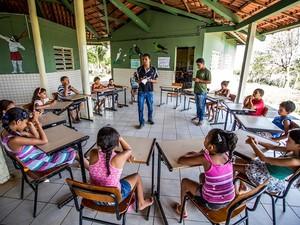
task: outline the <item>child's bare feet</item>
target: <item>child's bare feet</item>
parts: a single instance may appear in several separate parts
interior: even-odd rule
[[[177,215],[178,213],[179,217],[181,215],[181,211],[182,209],[180,204],[179,203],[175,203],[173,206],[174,209]],[[185,210],[183,213],[183,218],[187,218],[188,216],[187,212]]]
[[[154,201],[152,197],[151,198],[145,199],[143,203],[139,203],[139,210],[142,210],[152,205]]]

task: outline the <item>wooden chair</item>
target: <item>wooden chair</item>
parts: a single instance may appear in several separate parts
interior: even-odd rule
[[[114,187],[107,187],[97,186],[77,181],[67,178],[66,181],[69,186],[74,198],[76,210],[79,211],[79,224],[82,225],[84,219],[85,220],[106,224],[117,225],[117,224],[92,218],[91,217],[83,216],[83,211],[84,207],[86,207],[96,211],[108,213],[112,214],[116,214],[117,221],[122,219],[122,225],[125,225],[126,221],[126,214],[130,205],[132,205],[135,201],[134,195],[136,190],[136,187],[133,188],[131,192],[127,198],[123,200],[119,189]],[[79,206],[78,197],[82,198],[80,205]],[[101,205],[95,203],[97,202],[101,202]]]
[[[218,225],[225,222],[225,225],[229,225],[231,220],[244,212],[246,214],[233,224],[236,225],[246,221],[246,225],[248,225],[248,211],[255,211],[258,205],[260,199],[267,186],[267,181],[249,191],[242,194],[237,195],[233,201],[225,207],[217,210],[212,210],[208,208],[204,205],[198,202],[196,197],[190,193],[188,193],[185,195],[183,204],[179,223],[181,223],[183,219],[183,215],[185,206],[187,200],[190,200],[193,205],[197,207],[197,209],[201,211],[206,218],[214,225]],[[252,208],[249,208],[246,204],[254,199],[256,199],[254,204]]]
[[[299,167],[297,171],[296,171],[290,176],[286,179],[287,184],[285,189],[283,192],[279,193],[272,193],[265,191],[265,193],[271,197],[272,205],[272,215],[273,225],[276,225],[276,214],[275,205],[279,198],[283,200],[283,212],[287,211],[286,210],[286,197],[293,183],[299,178],[300,178],[300,169]],[[253,185],[253,183],[248,179],[246,175],[240,174],[238,176],[237,174],[237,179],[239,179],[251,185]]]
[[[181,96],[182,94],[180,90],[179,93],[173,92],[168,92],[167,95],[166,103],[168,104],[168,99],[171,98],[171,102],[172,102],[172,98],[175,97],[175,98],[178,97],[180,98],[180,104],[181,102]],[[172,86],[180,87],[182,90],[183,84],[181,83],[172,83]]]
[[[2,145],[1,144],[2,149],[6,152],[6,154],[12,161],[15,168],[15,169],[20,170],[22,174],[20,199],[24,199],[24,183],[26,182],[34,192],[34,206],[33,217],[36,217],[37,204],[38,192],[38,188],[39,184],[44,182],[46,180],[58,174],[60,178],[62,178],[61,173],[66,169],[69,173],[71,178],[73,178],[73,176],[72,171],[69,165],[70,164],[63,164],[54,168],[41,172],[33,171],[29,170],[26,166],[25,168],[22,163],[16,158],[14,154],[5,149],[6,148]]]
[[[190,97],[188,103],[188,109],[190,109],[190,103],[196,104],[195,103],[195,97]]]

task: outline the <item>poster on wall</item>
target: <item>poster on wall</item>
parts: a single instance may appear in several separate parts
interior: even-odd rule
[[[131,59],[130,61],[130,65],[131,69],[137,69],[140,65],[140,59]]]
[[[170,68],[170,57],[158,57],[158,68],[163,68],[167,69]]]

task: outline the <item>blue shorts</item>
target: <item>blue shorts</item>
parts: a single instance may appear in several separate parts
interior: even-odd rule
[[[125,200],[123,199],[127,198],[131,191],[131,184],[130,186],[129,182],[124,179],[123,179],[121,181],[120,179],[121,189],[122,200]]]

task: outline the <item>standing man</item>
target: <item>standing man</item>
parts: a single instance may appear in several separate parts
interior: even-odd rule
[[[157,83],[158,73],[157,74],[157,69],[149,64],[151,63],[151,59],[149,54],[146,53],[142,55],[142,61],[143,65],[137,68],[136,76],[139,84],[138,93],[138,103],[139,123],[139,127],[137,128],[141,129],[144,125],[144,114],[143,116],[144,109],[144,105],[145,99],[147,104],[148,112],[148,123],[152,125],[154,124],[152,115],[153,113],[153,83]]]
[[[196,62],[198,69],[197,73],[195,78],[193,78],[193,81],[195,81],[194,90],[197,115],[196,117],[192,119],[192,122],[197,120],[198,118],[198,122],[196,122],[196,125],[202,125],[203,123],[205,113],[205,109],[207,93],[207,84],[211,84],[211,73],[205,66],[205,62],[203,58],[197,58]]]

